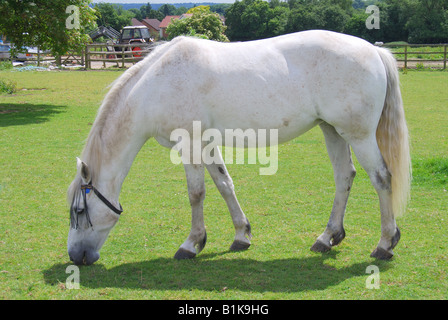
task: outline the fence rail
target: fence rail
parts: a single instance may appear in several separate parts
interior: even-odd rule
[[[90,70],[92,67],[92,62],[103,62],[103,66],[106,67],[106,63],[115,63],[117,67],[126,68],[126,63],[130,63],[134,64],[142,60],[155,46],[154,44],[139,43],[123,44],[96,43],[96,44],[87,44],[84,52],[85,68]]]
[[[47,53],[44,53],[39,51],[38,53],[28,53],[24,59],[22,60],[28,63],[35,63],[39,66],[40,66],[42,62],[55,62],[55,58],[51,56]],[[2,57],[4,58],[0,58],[0,61],[16,61],[16,59],[12,59],[9,57]],[[17,60],[22,61],[21,59],[17,59]]]
[[[443,65],[443,69],[447,69],[447,52],[448,44],[399,44],[395,45],[384,45],[383,47],[390,48],[396,58],[398,62],[404,62],[404,68],[407,69],[410,62],[414,62],[422,64],[427,63],[435,64],[436,67]],[[426,56],[434,56],[427,59],[419,58],[424,56]],[[422,48],[429,49],[428,51],[422,51]],[[430,48],[434,48],[435,51],[431,51]]]

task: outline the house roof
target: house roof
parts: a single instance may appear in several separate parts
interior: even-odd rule
[[[144,24],[137,19],[136,18],[132,18],[131,22],[132,26],[144,26]]]
[[[161,22],[157,19],[149,19],[147,18],[142,20],[142,23],[152,27],[156,30],[158,31],[160,27]]]
[[[170,23],[171,25],[172,20],[176,20],[179,19],[180,16],[166,16],[162,21],[159,26],[159,28],[166,28]]]
[[[192,17],[194,15],[192,14],[184,13],[186,14],[182,14],[179,19],[183,19]]]

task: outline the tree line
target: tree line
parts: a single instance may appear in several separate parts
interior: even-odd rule
[[[245,41],[270,37],[288,33],[312,29],[323,29],[350,34],[363,38],[371,42],[380,41],[384,42],[401,41],[412,43],[448,43],[448,0],[384,0],[380,1],[344,0],[288,0],[284,1],[276,0],[265,1],[261,0],[241,0],[234,3],[226,12],[226,34],[231,41]],[[366,22],[371,13],[366,13],[366,7],[373,4],[379,8],[379,29],[367,29]]]
[[[448,0],[268,0],[238,0],[232,4],[219,4],[210,6],[210,11],[225,17],[226,28],[217,28],[216,22],[205,21],[223,35],[219,35],[217,40],[244,41],[271,37],[283,34],[311,29],[325,29],[355,35],[371,42],[380,41],[384,42],[401,41],[412,43],[448,43]],[[91,0],[60,0],[56,1],[40,0],[0,0],[0,34],[6,35],[18,51],[25,46],[38,46],[42,49],[61,55],[68,51],[80,48],[91,40],[87,34],[99,25],[109,25],[118,30],[131,23],[132,18],[155,18],[161,20],[168,15],[180,15],[187,12],[188,8],[177,8],[173,5],[165,4],[155,11],[148,2],[137,9],[124,10],[120,5],[100,3],[91,8]],[[366,12],[366,7],[373,4],[379,8],[379,29],[368,29],[365,24],[370,14]],[[188,28],[188,34],[205,34],[204,27],[202,19],[195,19],[194,23],[186,24],[181,27]],[[217,19],[209,14],[203,14],[204,19]]]

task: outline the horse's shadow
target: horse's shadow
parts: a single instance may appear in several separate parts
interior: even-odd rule
[[[228,289],[256,292],[297,292],[313,290],[323,290],[354,277],[360,277],[360,287],[364,287],[366,279],[370,275],[365,271],[368,266],[374,264],[383,272],[390,267],[389,263],[370,259],[364,262],[337,269],[324,262],[328,259],[334,259],[337,253],[334,249],[330,253],[303,258],[278,259],[263,261],[234,257],[225,259],[226,252],[214,254],[202,254],[192,260],[183,260],[179,261],[172,258],[158,258],[151,260],[128,263],[107,270],[101,263],[86,267],[80,267],[80,286],[91,288],[118,288],[162,290],[176,290],[193,289],[209,291],[224,291]],[[54,285],[66,282],[71,273],[65,273],[70,263],[56,264],[43,272],[46,284]],[[225,258],[213,259],[217,256],[222,256]]]

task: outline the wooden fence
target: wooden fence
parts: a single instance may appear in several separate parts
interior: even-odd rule
[[[75,63],[79,65],[84,65],[84,50],[81,50],[81,52],[69,52],[63,56],[55,57],[48,52],[43,52],[39,50],[35,53],[27,53],[24,62],[27,64],[37,64],[37,66],[45,65],[50,64],[62,65],[71,64]],[[11,58],[7,58],[6,60],[11,61]],[[21,59],[12,59],[15,60],[21,61]]]
[[[125,44],[118,44],[96,43],[96,44],[87,44],[84,52],[85,68],[90,70],[92,67],[92,62],[102,62],[104,68],[106,67],[106,63],[114,63],[118,67],[125,68],[130,64],[128,63],[134,64],[140,61],[154,48],[154,44],[139,43]]]
[[[39,66],[44,62],[46,62],[51,63],[56,62],[55,58],[51,56],[47,53],[44,53],[39,50],[37,53],[27,53],[26,55],[26,59],[24,59],[25,62],[29,64],[37,64],[37,66]],[[10,61],[14,61],[19,60],[17,61],[21,61],[23,60],[16,59],[12,59],[9,57],[7,58],[0,59],[1,60]]]
[[[64,65],[75,64],[83,66],[87,69],[106,67],[111,63],[117,67],[124,68],[128,67],[142,60],[157,44],[138,43],[128,44],[118,44],[96,43],[87,45],[84,49],[77,53],[70,53],[63,57],[55,58],[43,53],[34,54],[33,58],[27,59],[27,62],[33,62],[40,66],[42,62],[53,62],[59,65],[64,64]],[[442,68],[446,70],[448,62],[448,44],[421,44],[419,45],[407,44],[405,45],[382,45],[391,50],[399,63],[399,67],[410,68],[421,67]]]
[[[141,43],[113,45],[105,43],[99,44],[90,44],[86,46],[84,59],[86,69],[92,69],[92,62],[102,62],[105,68],[107,63],[113,63],[118,67],[124,68],[129,66],[130,63],[134,64],[141,60],[154,48],[155,44],[143,44]],[[410,44],[400,45],[382,46],[389,48],[394,54],[398,62],[401,62],[404,68],[414,67],[425,64],[427,67],[447,69],[447,65],[448,57],[447,53],[448,49],[448,44],[420,44],[418,45]]]
[[[416,45],[412,44],[404,44],[402,45],[384,45],[383,47],[389,48],[394,54],[398,62],[403,62],[405,70],[410,67],[410,63],[416,63],[416,67],[420,64],[422,67],[424,62],[429,67],[439,68],[443,66],[443,70],[447,68],[447,52],[448,44],[420,44]],[[428,59],[424,59],[425,55]],[[427,51],[423,51],[424,48]]]

